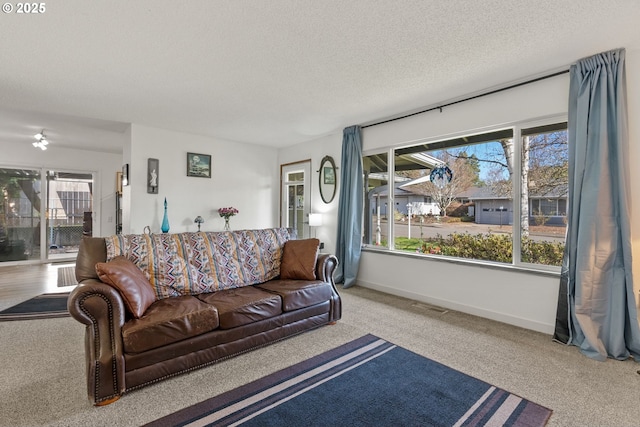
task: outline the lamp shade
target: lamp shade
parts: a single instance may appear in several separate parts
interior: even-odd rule
[[[309,226],[315,227],[323,225],[322,224],[322,215],[319,213],[310,213],[309,216]]]

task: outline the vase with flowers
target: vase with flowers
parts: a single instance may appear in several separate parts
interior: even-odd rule
[[[225,220],[224,230],[226,231],[230,231],[230,228],[229,219],[233,216],[239,213],[238,209],[231,207],[226,207],[224,208],[219,208],[218,210],[219,216],[224,218]]]

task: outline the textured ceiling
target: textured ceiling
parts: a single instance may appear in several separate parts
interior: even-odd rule
[[[43,14],[3,13],[0,19],[0,141],[30,141],[33,129],[46,127],[53,144],[119,151],[121,140],[88,142],[91,132],[119,134],[129,122],[244,142],[281,147],[317,138],[353,124],[366,123],[562,67],[582,57],[614,48],[640,49],[640,3],[636,0],[405,0],[401,1],[381,0],[192,0],[184,3],[171,0],[112,0],[106,1],[66,0],[47,3]]]

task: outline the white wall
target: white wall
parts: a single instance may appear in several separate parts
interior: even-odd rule
[[[551,332],[555,314],[558,288],[558,277],[522,273],[514,270],[498,270],[465,264],[434,260],[423,257],[400,256],[376,251],[363,251],[357,283],[363,286],[498,320],[539,331]],[[567,114],[568,74],[556,78],[444,109],[442,113],[433,112],[363,129],[362,134],[364,151],[404,145],[423,139],[441,137],[466,130],[470,132],[489,126],[504,125],[519,120]],[[338,194],[332,204],[324,205],[319,195],[316,175],[321,157],[332,154],[341,172],[341,155],[342,133],[279,150],[279,164],[312,158],[314,178],[312,182],[312,211],[324,212],[324,225],[318,235],[325,242],[326,252],[335,253],[336,221],[338,206]],[[344,191],[340,184],[337,191]]]
[[[116,172],[121,169],[122,155],[110,153],[62,148],[50,144],[48,150],[44,151],[35,148],[30,144],[22,144],[4,141],[0,141],[0,167],[47,168],[70,172],[90,172],[95,174],[94,188],[93,193],[94,202],[93,235],[98,236],[110,235],[115,233],[115,198]],[[121,138],[121,134],[113,137]]]
[[[362,256],[358,279],[359,285],[454,309],[550,334],[554,329],[559,279],[557,275],[527,273],[514,269],[494,269],[483,266],[437,260],[416,256],[399,256],[377,251],[364,251]],[[381,125],[363,129],[363,147],[365,152],[386,147],[408,145],[419,140],[445,137],[465,131],[474,132],[485,127],[505,125],[518,121],[567,114],[569,74],[564,75],[497,94],[445,108],[442,113],[436,111]],[[633,166],[640,163],[640,125],[636,118],[640,116],[640,49],[627,50],[626,63],[627,73],[630,141],[629,147],[630,183],[640,182],[640,168]],[[342,134],[337,134],[326,138],[280,150],[278,162],[283,163],[306,158],[314,159],[314,172],[320,158],[326,153],[333,153],[339,165]],[[632,241],[636,255],[640,244],[640,207],[640,186],[630,185],[632,205]],[[335,252],[335,217],[337,213],[337,195],[336,202],[327,209],[327,215],[334,215],[333,223],[323,226],[322,234],[332,238],[328,252]],[[636,263],[633,276],[640,278],[640,264]],[[314,200],[314,208],[318,210],[322,203],[317,195]],[[640,279],[636,279],[635,288],[640,288]],[[316,186],[313,194],[318,195]]]
[[[316,237],[325,244],[324,253],[335,253],[335,245],[337,225],[336,221],[337,217],[339,194],[341,187],[341,155],[342,133],[330,135],[310,142],[298,144],[284,149],[280,149],[278,153],[278,164],[282,165],[311,159],[311,213],[322,213],[323,225],[316,229]],[[338,185],[335,197],[329,204],[324,203],[319,192],[319,174],[320,162],[324,156],[331,156],[335,161],[337,169],[336,173]]]
[[[241,211],[230,220],[232,229],[248,229],[273,227],[278,225],[279,199],[278,184],[277,149],[210,138],[196,135],[132,124],[130,143],[124,150],[125,157],[130,165],[130,185],[123,189],[125,204],[131,210],[124,216],[123,233],[142,233],[145,226],[149,226],[152,232],[159,233],[163,217],[163,201],[167,197],[170,232],[197,231],[197,226],[193,221],[198,214],[203,217],[202,231],[218,231],[223,229],[224,221],[217,213],[217,208],[231,206]],[[186,160],[187,152],[212,155],[212,178],[187,177],[186,172]],[[159,194],[147,194],[147,158],[157,158],[159,162]]]
[[[533,274],[506,269],[497,269],[411,257],[402,257],[366,251],[362,257],[358,279],[360,285],[420,300],[551,334],[554,328],[559,277]],[[441,112],[432,112],[378,126],[363,129],[363,141],[365,151],[382,147],[407,144],[420,139],[437,138],[465,130],[472,131],[488,126],[494,126],[532,118],[566,113],[568,100],[568,74],[447,108]],[[640,117],[640,50],[627,50],[627,71],[630,143],[628,159],[631,173],[630,184],[640,180],[640,169],[634,166],[640,161],[640,126],[635,118]],[[631,185],[632,213],[632,240],[636,254],[640,244],[640,209],[640,187]],[[633,276],[640,277],[637,265]],[[640,287],[637,279],[634,288]]]
[[[413,257],[408,258],[364,251],[358,277],[358,283],[364,286],[417,299],[426,302],[548,333],[553,331],[559,278],[547,275],[535,275],[514,270],[499,269]],[[434,111],[389,123],[363,129],[363,151],[391,146],[397,146],[424,139],[433,139],[463,132],[471,133],[487,127],[506,125],[519,121],[566,114],[568,102],[568,73],[563,75],[496,94],[444,108],[442,112]]]

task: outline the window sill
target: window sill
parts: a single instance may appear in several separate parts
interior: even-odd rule
[[[460,265],[464,265],[508,271],[560,278],[560,268],[556,267],[546,267],[550,269],[511,265],[507,264],[488,261],[475,260],[427,254],[420,254],[403,251],[391,250],[385,248],[381,248],[373,246],[363,246],[361,251],[393,256],[397,256],[422,260],[451,263]]]

